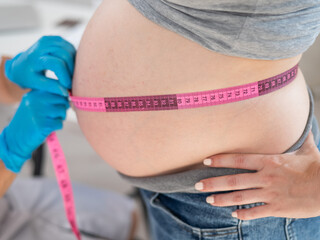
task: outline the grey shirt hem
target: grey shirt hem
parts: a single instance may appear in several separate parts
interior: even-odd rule
[[[151,177],[131,177],[123,174],[119,172],[120,176],[135,186],[141,188],[151,191],[155,192],[168,193],[180,192],[189,193],[199,193],[199,191],[195,190],[194,185],[201,180],[212,177],[222,176],[227,175],[231,175],[243,173],[251,173],[256,171],[251,170],[228,168],[210,168],[205,167],[205,168],[191,170],[170,174]],[[314,138],[315,143],[318,145],[320,136],[317,120],[314,114],[314,102],[312,93],[310,88],[308,86],[308,91],[309,95],[310,103],[308,119],[304,130],[302,134],[298,140],[288,149],[284,153],[292,152],[300,148],[304,142],[308,135],[310,129],[312,128],[312,131]]]

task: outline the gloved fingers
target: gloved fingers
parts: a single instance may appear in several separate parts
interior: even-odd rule
[[[38,59],[38,63],[34,70],[37,72],[43,72],[46,70],[50,70],[55,73],[57,77],[60,84],[64,87],[68,89],[71,89],[72,84],[72,75],[69,73],[68,68],[65,62],[57,57],[51,56],[45,55],[47,56],[43,56]]]
[[[69,95],[68,91],[65,87],[60,84],[58,80],[52,79],[39,74],[38,77],[37,75],[38,81],[32,87],[32,89],[35,89],[44,91],[66,97]]]
[[[14,72],[11,71],[13,71],[12,67],[14,63],[16,60],[17,59],[24,53],[22,52],[18,54],[13,58],[8,60],[6,60],[5,65],[5,75],[8,79],[12,81],[13,79]]]
[[[48,55],[56,57],[64,61],[65,64],[67,65],[70,76],[72,76],[74,71],[74,68],[75,54],[69,52],[64,49],[57,47],[52,47],[47,49],[46,55]],[[71,86],[70,87],[71,89]]]
[[[68,98],[60,95],[58,94],[46,92],[46,91],[33,90],[25,94],[24,98],[28,99],[30,102],[30,104],[35,104],[39,105],[40,104],[44,106],[42,107],[47,107],[53,105],[62,105],[67,108],[70,106]],[[55,80],[50,80],[53,81],[57,81]]]
[[[45,114],[47,118],[65,120],[66,118],[66,112],[67,108],[63,105],[53,105],[49,107],[44,114]]]
[[[74,46],[69,42],[64,39],[60,36],[43,36],[38,40],[37,45],[41,45],[40,46],[41,47],[39,48],[44,50],[44,53],[46,49],[50,47],[60,47],[75,55],[76,50]]]
[[[46,121],[42,123],[39,127],[40,130],[42,134],[45,138],[49,136],[52,132],[54,132],[63,128],[63,121],[58,119],[46,119]]]
[[[48,135],[53,132],[57,130],[59,130],[63,128],[63,121],[60,119],[55,119],[47,118],[44,122],[44,124],[40,127],[42,127],[44,132]]]
[[[62,96],[67,97],[69,94],[68,90],[59,83],[58,80],[53,79],[45,77],[44,75],[36,74],[32,77],[38,80],[35,82],[29,83],[28,88],[30,88],[33,90],[45,91],[49,93],[56,94]]]
[[[6,61],[5,68],[5,75],[13,82],[24,88],[46,90],[53,93],[61,94],[67,96],[67,91],[59,86],[54,86],[46,81],[38,84],[39,76],[44,75],[45,70],[52,70],[59,79],[60,85],[70,90],[72,83],[72,78],[74,67],[74,62],[76,51],[72,44],[68,42],[59,36],[46,36],[41,38],[27,50],[16,55],[12,60]]]

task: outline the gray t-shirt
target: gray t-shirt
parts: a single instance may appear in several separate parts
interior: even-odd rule
[[[119,173],[121,177],[129,182],[133,185],[137,187],[156,192],[167,193],[183,192],[192,193],[199,193],[199,191],[195,190],[194,185],[201,180],[212,177],[216,177],[221,176],[256,172],[253,170],[230,168],[212,168],[203,166],[203,168],[185,171],[169,174],[150,177],[132,177]],[[304,130],[302,134],[298,140],[290,147],[284,153],[292,152],[300,148],[306,139],[308,135],[310,128],[312,132],[315,144],[319,146],[320,136],[320,132],[317,118],[314,114],[314,101],[312,91],[308,86],[309,99],[310,99],[309,113],[306,125]]]
[[[292,57],[304,52],[313,44],[320,31],[320,0],[204,0],[128,0],[140,13],[150,20],[197,43],[210,50],[227,55],[258,59],[272,60]]]

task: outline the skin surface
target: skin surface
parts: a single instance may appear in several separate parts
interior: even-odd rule
[[[4,67],[5,61],[10,59],[11,58],[7,56],[3,56],[1,57],[0,72],[0,103],[7,104],[14,104],[20,101],[24,93],[28,92],[30,90],[26,89],[22,89],[17,85],[6,78],[4,72]]]
[[[0,182],[0,198],[4,195],[13,182],[17,175],[16,174],[12,172],[7,169],[6,168],[2,161],[0,159],[0,177],[1,175]]]
[[[112,113],[104,113],[77,111],[80,126],[90,144],[103,159],[120,172],[132,176],[152,176],[194,168],[203,167],[202,160],[215,154],[228,153],[252,153],[279,154],[284,152],[298,140],[304,130],[309,110],[309,99],[305,80],[299,68],[299,74],[293,82],[284,88],[263,96],[239,102],[209,107],[175,111]],[[125,0],[109,0],[103,2],[89,23],[81,42],[77,55],[75,73],[73,83],[73,95],[84,97],[113,97],[183,93],[217,89],[258,81],[284,72],[299,62],[301,55],[291,58],[276,60],[257,60],[223,55],[206,49],[198,44],[160,26],[147,19]]]
[[[4,74],[4,64],[6,60],[10,59],[9,57],[3,56],[1,57],[0,72],[0,103],[3,104],[12,104],[16,103],[20,101],[22,96],[27,90],[23,90],[18,86],[7,79]],[[0,177],[1,175],[0,182],[0,198],[2,197],[11,185],[15,178],[16,178],[16,174],[8,170],[0,159]]]
[[[3,55],[0,67],[0,104],[14,104],[18,103],[21,99],[24,93],[28,92],[28,89],[22,89],[17,85],[6,78],[4,72],[4,64],[6,60],[11,58]],[[1,159],[0,160],[0,198],[2,198],[14,181],[17,176],[18,175],[7,169]],[[137,212],[135,211],[131,215],[132,221],[132,225],[129,236],[129,239],[133,239],[137,228],[138,220]]]
[[[296,151],[284,154],[265,155],[255,154],[221,154],[213,156],[203,162],[209,167],[220,167],[235,168],[255,170],[256,173],[230,175],[205,179],[194,185],[199,191],[208,192],[238,190],[230,193],[216,194],[209,196],[206,200],[209,204],[222,207],[248,204],[261,202],[265,204],[247,209],[236,210],[233,216],[243,220],[249,220],[267,217],[308,218],[320,216],[320,193],[319,189],[320,173],[320,153],[315,143],[312,132],[310,131],[303,145]]]

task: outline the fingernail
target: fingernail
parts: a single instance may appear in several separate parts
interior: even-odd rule
[[[212,196],[210,196],[206,198],[207,203],[211,203],[210,204],[214,203],[214,197]]]
[[[195,189],[198,190],[203,190],[203,186],[204,187],[202,182],[199,182],[195,184]]]
[[[205,159],[203,162],[203,164],[208,166],[211,165],[212,161],[212,160],[208,158],[209,159]]]
[[[237,212],[232,212],[232,217],[237,218]]]

